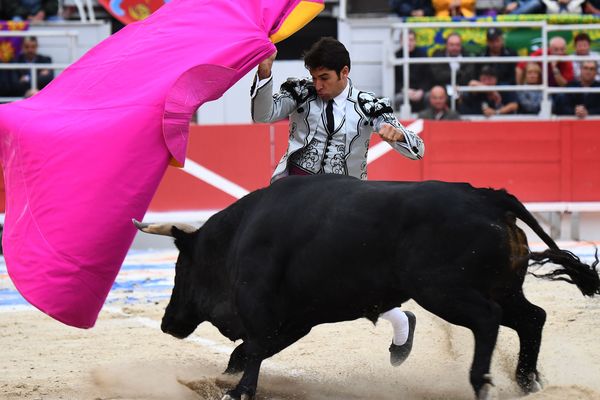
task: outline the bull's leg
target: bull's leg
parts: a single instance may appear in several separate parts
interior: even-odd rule
[[[249,357],[247,361],[243,376],[235,388],[227,392],[227,393],[222,400],[238,400],[253,399],[256,390],[260,368],[263,358],[253,357]]]
[[[260,367],[263,360],[281,351],[307,334],[310,330],[310,327],[289,332],[285,331],[277,334],[263,336],[269,338],[268,340],[254,341],[250,339],[239,345],[234,351],[235,354],[238,349],[245,359],[245,365],[244,372],[240,381],[237,386],[223,397],[223,400],[242,399],[248,399],[254,397],[256,391]]]
[[[470,381],[478,399],[488,399],[491,395],[490,391],[492,386],[490,371],[491,358],[495,346],[501,318],[501,309],[499,305],[485,298],[481,293],[469,288],[458,288],[449,291],[441,286],[424,292],[414,297],[417,302],[426,309],[453,324],[465,327],[472,331],[475,341],[475,348],[474,357],[470,372]]]
[[[542,331],[546,318],[546,314],[544,310],[528,301],[521,290],[500,300],[500,304],[503,309],[503,316],[501,324],[515,330],[519,336],[520,346],[519,357],[516,372],[516,379],[518,384],[525,393],[529,393],[538,391],[542,389],[541,379],[537,368],[537,364],[541,341]]]
[[[236,374],[242,372],[246,368],[247,358],[244,348],[244,342],[236,347],[230,356],[229,362],[227,367],[224,373],[229,374]]]

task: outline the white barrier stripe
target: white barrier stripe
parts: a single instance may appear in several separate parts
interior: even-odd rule
[[[0,313],[22,312],[25,311],[36,311],[37,309],[31,305],[29,304],[20,304],[18,305],[0,305]]]
[[[368,154],[367,160],[367,164],[369,164],[391,151],[394,149],[386,142],[382,141],[369,149]],[[418,135],[423,131],[423,119],[419,119],[404,128]]]
[[[183,171],[205,182],[230,195],[238,199],[249,193],[249,191],[229,180],[208,169],[186,157],[184,170]]]

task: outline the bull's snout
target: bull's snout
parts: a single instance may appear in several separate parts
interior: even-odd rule
[[[164,317],[161,324],[161,330],[165,333],[179,339],[183,339],[187,337],[194,331],[198,324],[175,323],[171,318]]]

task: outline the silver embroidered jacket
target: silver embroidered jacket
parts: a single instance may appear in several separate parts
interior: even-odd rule
[[[367,154],[371,135],[374,131],[378,131],[384,122],[404,131],[405,142],[395,142],[392,148],[410,159],[421,159],[424,153],[424,143],[417,135],[403,127],[394,115],[388,99],[375,97],[372,93],[359,91],[353,88],[351,81],[345,108],[345,118],[337,127],[334,135],[327,135],[323,116],[326,103],[318,97],[311,81],[302,79],[289,79],[281,86],[281,90],[274,95],[272,78],[261,87],[257,88],[258,77],[256,76],[251,92],[252,119],[256,122],[273,122],[289,117],[289,137],[287,150],[273,173],[272,181],[288,175],[288,164],[292,162],[301,168],[313,173],[327,172],[349,175],[367,180]],[[322,140],[323,136],[329,139]]]

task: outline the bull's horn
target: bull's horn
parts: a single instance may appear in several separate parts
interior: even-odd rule
[[[146,233],[159,235],[168,236],[172,237],[172,227],[175,227],[180,230],[186,233],[193,233],[198,229],[193,226],[188,224],[180,223],[165,223],[161,224],[143,223],[132,218],[132,221],[138,230]]]

